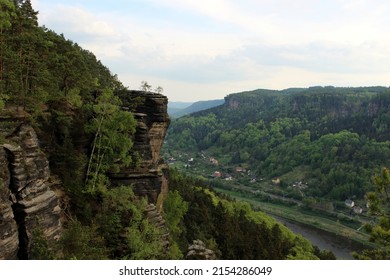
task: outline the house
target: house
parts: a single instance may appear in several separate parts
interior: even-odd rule
[[[212,156],[209,160],[211,164],[216,165],[216,167],[219,163],[218,160],[213,157]]]
[[[299,190],[303,190],[307,188],[308,186],[307,184],[302,182],[303,181],[298,181],[294,183],[293,186],[293,187],[297,187]]]
[[[356,214],[362,214],[363,210],[363,208],[359,206],[354,206],[353,208],[353,212]]]
[[[223,176],[224,180],[228,181],[232,181],[233,179],[233,178],[229,173],[228,175],[227,173]]]
[[[221,172],[217,171],[216,170],[213,174],[213,177],[218,178],[220,178],[222,176]]]
[[[274,178],[276,179],[272,179],[272,184],[275,185],[280,185],[280,179],[278,178]]]
[[[239,166],[238,165],[235,169],[236,172],[238,173],[242,173],[246,171],[243,167]]]
[[[348,207],[353,208],[355,206],[355,202],[349,199],[345,200],[345,205]]]

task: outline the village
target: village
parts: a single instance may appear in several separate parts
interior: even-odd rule
[[[184,153],[173,156],[171,155],[166,158],[166,162],[171,166],[199,178],[208,180],[221,188],[227,189],[235,192],[249,195],[260,199],[302,207],[306,207],[316,211],[327,212],[331,214],[338,215],[346,219],[354,218],[365,219],[368,209],[368,205],[364,205],[361,201],[355,201],[351,198],[346,199],[343,203],[339,202],[325,201],[319,201],[305,195],[305,190],[310,187],[307,182],[300,180],[286,182],[278,178],[267,179],[258,176],[251,170],[249,166],[243,165],[232,166],[223,164],[217,157],[210,155],[203,151],[194,155]]]

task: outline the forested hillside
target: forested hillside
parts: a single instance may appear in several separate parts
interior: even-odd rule
[[[11,104],[22,106],[29,112],[37,112],[42,109],[42,105],[52,101],[63,99],[76,106],[81,106],[82,102],[91,100],[91,94],[93,90],[109,88],[114,89],[123,87],[115,76],[90,52],[81,48],[78,44],[66,39],[63,34],[59,35],[47,28],[38,26],[37,16],[38,12],[33,9],[30,1],[12,1],[2,0],[0,3],[1,7],[0,38],[0,92],[2,99]]]
[[[170,229],[178,247],[184,251],[193,240],[203,240],[208,248],[212,249],[218,259],[334,259],[335,257],[331,252],[314,247],[306,240],[300,236],[294,234],[284,226],[262,212],[253,210],[249,204],[233,200],[227,196],[216,193],[203,182],[180,174],[175,170],[170,170],[170,190],[165,207],[167,215],[167,221],[176,227]],[[173,219],[169,218],[174,212]]]
[[[281,91],[261,90],[232,94],[226,97],[224,105],[175,120],[170,127],[166,147],[167,155],[174,156],[186,153],[189,158],[198,156],[202,153],[218,160],[219,165],[206,172],[203,176],[211,175],[213,170],[222,169],[225,173],[234,174],[236,166],[252,172],[249,179],[258,180],[280,178],[285,190],[284,194],[301,199],[306,196],[325,198],[342,201],[351,198],[362,199],[364,195],[372,187],[371,176],[379,171],[381,167],[390,165],[390,136],[389,132],[390,114],[390,89],[383,87],[342,88],[328,87],[314,87],[305,89],[290,89]],[[294,181],[305,181],[304,189],[293,188]]]
[[[5,223],[0,223],[0,258],[39,259],[165,259],[204,258],[203,255],[190,254],[190,245],[196,242],[205,244],[210,257],[225,259],[250,259],[255,258],[278,259],[301,259],[334,258],[332,254],[314,247],[306,240],[296,235],[270,217],[251,209],[248,204],[239,203],[217,195],[201,182],[194,181],[172,171],[168,192],[168,173],[158,154],[169,122],[166,110],[167,99],[160,94],[126,90],[118,80],[93,54],[45,27],[38,26],[37,15],[29,0],[0,0],[0,88],[1,106],[0,129],[0,218]]]

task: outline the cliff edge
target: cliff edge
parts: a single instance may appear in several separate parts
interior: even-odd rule
[[[133,151],[138,154],[139,160],[138,165],[126,168],[122,168],[120,172],[108,174],[113,185],[130,185],[134,186],[134,191],[137,196],[143,197],[147,197],[149,203],[155,204],[160,211],[163,198],[168,193],[168,174],[167,176],[168,167],[159,155],[170,123],[170,119],[167,112],[167,108],[168,100],[166,96],[155,93],[140,91],[123,91],[118,94],[122,101],[124,110],[128,110],[132,112],[137,122],[136,132],[133,140],[134,142]]]
[[[60,185],[59,180],[50,173],[48,156],[43,150],[35,130],[26,120],[25,116],[13,113],[8,116],[4,113],[0,118],[0,135],[1,139],[0,152],[0,259],[31,259],[31,250],[35,235],[39,234],[46,239],[49,245],[61,237],[63,212],[61,208]],[[123,168],[118,172],[108,174],[113,187],[123,185],[132,187],[137,197],[146,197],[148,201],[148,207],[145,211],[147,218],[159,227],[163,227],[165,222],[161,216],[161,209],[163,200],[168,191],[168,167],[159,156],[170,122],[167,112],[168,98],[160,94],[138,91],[123,91],[118,94],[122,100],[122,110],[127,110],[131,112],[137,121],[136,131],[132,139],[134,144],[130,151],[138,159],[135,165]]]

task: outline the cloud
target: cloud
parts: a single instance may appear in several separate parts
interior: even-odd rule
[[[300,0],[293,1],[281,0],[212,0],[208,1],[192,0],[183,1],[179,0],[120,1],[99,9],[99,5],[105,1],[63,1],[64,4],[56,4],[62,1],[34,0],[40,11],[39,19],[41,23],[90,50],[128,85],[137,87],[142,79],[163,86],[166,94],[183,92],[199,95],[203,93],[220,95],[258,87],[279,89],[287,87],[318,85],[357,85],[361,82],[367,85],[388,83],[390,58],[390,40],[388,36],[390,5],[387,0],[370,1],[366,0],[324,1]]]
[[[79,7],[74,7],[59,5],[53,8],[52,12],[44,14],[42,21],[50,23],[50,27],[62,32],[72,35],[81,41],[86,41],[98,38],[108,38],[116,35],[115,27],[113,26],[107,21],[102,18],[91,13]]]
[[[244,57],[255,62],[260,65],[296,67],[319,73],[330,72],[339,74],[344,73],[378,73],[388,71],[388,65],[390,62],[390,54],[386,51],[388,44],[379,44],[376,42],[365,42],[361,44],[346,44],[322,41],[318,41],[305,44],[293,45],[248,45],[238,52],[235,56]]]

